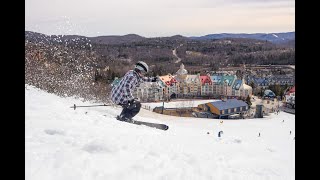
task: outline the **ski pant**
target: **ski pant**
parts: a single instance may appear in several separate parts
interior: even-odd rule
[[[120,115],[120,117],[125,117],[129,119],[131,119],[136,115],[139,113],[141,107],[141,103],[139,101],[135,101],[131,104],[132,103],[128,104],[123,104],[121,105],[123,109]]]

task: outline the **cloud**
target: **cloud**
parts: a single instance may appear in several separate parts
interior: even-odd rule
[[[210,33],[235,32],[259,32],[275,30],[275,32],[282,31],[294,31],[295,7],[295,2],[292,0],[200,0],[133,0],[63,0],[26,0],[26,30],[33,30],[47,34],[58,34],[81,33],[88,36],[107,35],[123,35],[133,33],[147,37],[176,35],[177,34],[192,36],[193,35],[204,35]]]

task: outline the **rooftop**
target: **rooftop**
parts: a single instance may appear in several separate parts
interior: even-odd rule
[[[169,75],[160,76],[161,81],[165,83],[167,85],[171,85],[173,83],[177,82],[171,74],[167,74]]]
[[[240,89],[242,82],[243,81],[239,79],[237,80],[236,80],[232,88],[238,90]]]
[[[239,107],[248,106],[244,101],[235,99],[229,99],[225,101],[219,101],[211,102],[209,103],[216,107],[220,110],[230,109],[231,108],[235,108]]]
[[[205,75],[207,76],[200,76],[201,82],[203,84],[208,83],[212,83],[212,82],[209,76]]]

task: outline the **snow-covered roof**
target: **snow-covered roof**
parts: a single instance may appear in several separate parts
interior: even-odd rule
[[[217,101],[209,103],[211,104],[220,110],[222,110],[234,108],[246,106],[249,106],[244,101],[235,99],[228,99],[225,101]]]

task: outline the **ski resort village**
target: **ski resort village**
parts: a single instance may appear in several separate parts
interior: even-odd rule
[[[288,112],[294,113],[295,92],[294,81],[294,77],[290,76],[284,77],[278,79],[273,76],[269,79],[265,78],[255,78],[252,76],[246,76],[246,67],[244,64],[241,69],[242,79],[238,78],[235,71],[228,71],[212,72],[205,75],[195,74],[197,75],[189,74],[182,63],[174,76],[170,74],[159,77],[160,82],[144,82],[134,90],[134,96],[139,98],[140,102],[162,102],[160,103],[153,103],[159,106],[152,106],[144,105],[143,108],[159,113],[168,115],[184,117],[193,117],[224,119],[229,119],[260,118],[267,114],[275,112],[279,112],[280,108]],[[276,85],[280,86],[280,84],[286,86],[285,90],[277,96],[274,92],[266,88],[271,85]],[[116,77],[110,86],[117,86],[121,79]],[[253,88],[251,86],[255,86],[255,91],[261,91],[260,97],[253,95]],[[196,105],[194,101],[208,99],[205,103]]]

